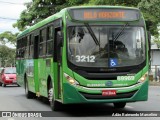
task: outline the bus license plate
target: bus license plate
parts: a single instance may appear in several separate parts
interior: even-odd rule
[[[102,96],[116,96],[116,90],[102,90]]]

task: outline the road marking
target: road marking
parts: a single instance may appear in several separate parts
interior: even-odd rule
[[[14,120],[16,119],[10,118],[7,119],[10,120]]]

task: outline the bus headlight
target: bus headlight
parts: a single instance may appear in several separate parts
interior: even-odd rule
[[[138,83],[143,83],[146,79],[148,75],[148,72],[146,72],[138,81]]]
[[[68,82],[72,85],[79,85],[79,83],[73,78],[68,75],[69,74],[64,73],[64,75]]]

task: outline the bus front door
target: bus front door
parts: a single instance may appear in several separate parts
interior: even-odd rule
[[[34,36],[34,57],[33,55],[34,59],[34,67],[33,65],[34,69],[33,73],[34,71],[34,77],[35,91],[36,95],[39,96],[39,84],[38,71],[38,54],[37,50],[38,52],[38,47],[39,35],[35,35],[37,36]]]
[[[62,63],[62,42],[61,31],[60,27],[56,28],[55,29],[55,33],[54,48],[54,86],[55,98],[57,99],[61,99],[61,91],[62,75],[62,65],[61,67]]]

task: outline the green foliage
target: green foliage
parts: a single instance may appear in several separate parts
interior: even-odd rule
[[[0,67],[11,66],[13,66],[15,63],[15,49],[8,48],[8,47],[4,45],[0,45],[0,64],[1,62]]]
[[[90,4],[97,5],[110,5],[114,6],[118,5],[123,6],[137,6],[138,4],[141,0],[90,0]]]
[[[83,4],[84,4],[84,3],[89,1],[85,0],[68,0],[68,4],[67,2],[68,6],[78,5]]]
[[[155,40],[154,41],[157,45],[159,49],[160,47],[160,40]]]
[[[16,45],[16,37],[18,34],[19,33],[13,34],[12,32],[8,31],[1,33],[0,36],[0,41],[4,46],[6,43],[10,43],[14,45],[15,47]]]
[[[160,1],[158,0],[142,0],[138,5],[138,6],[142,11],[144,14],[145,19],[146,19],[147,28],[150,32],[151,30],[152,35],[155,35],[157,38],[158,34],[158,29],[157,27],[159,23],[160,17]]]
[[[10,43],[16,46],[16,37],[18,33],[14,34],[9,31],[7,31],[0,34],[0,41],[2,45],[0,45],[0,67],[3,66],[3,67],[5,66],[9,66],[14,65],[15,59],[15,49],[7,48],[9,47],[5,46],[6,43]]]

